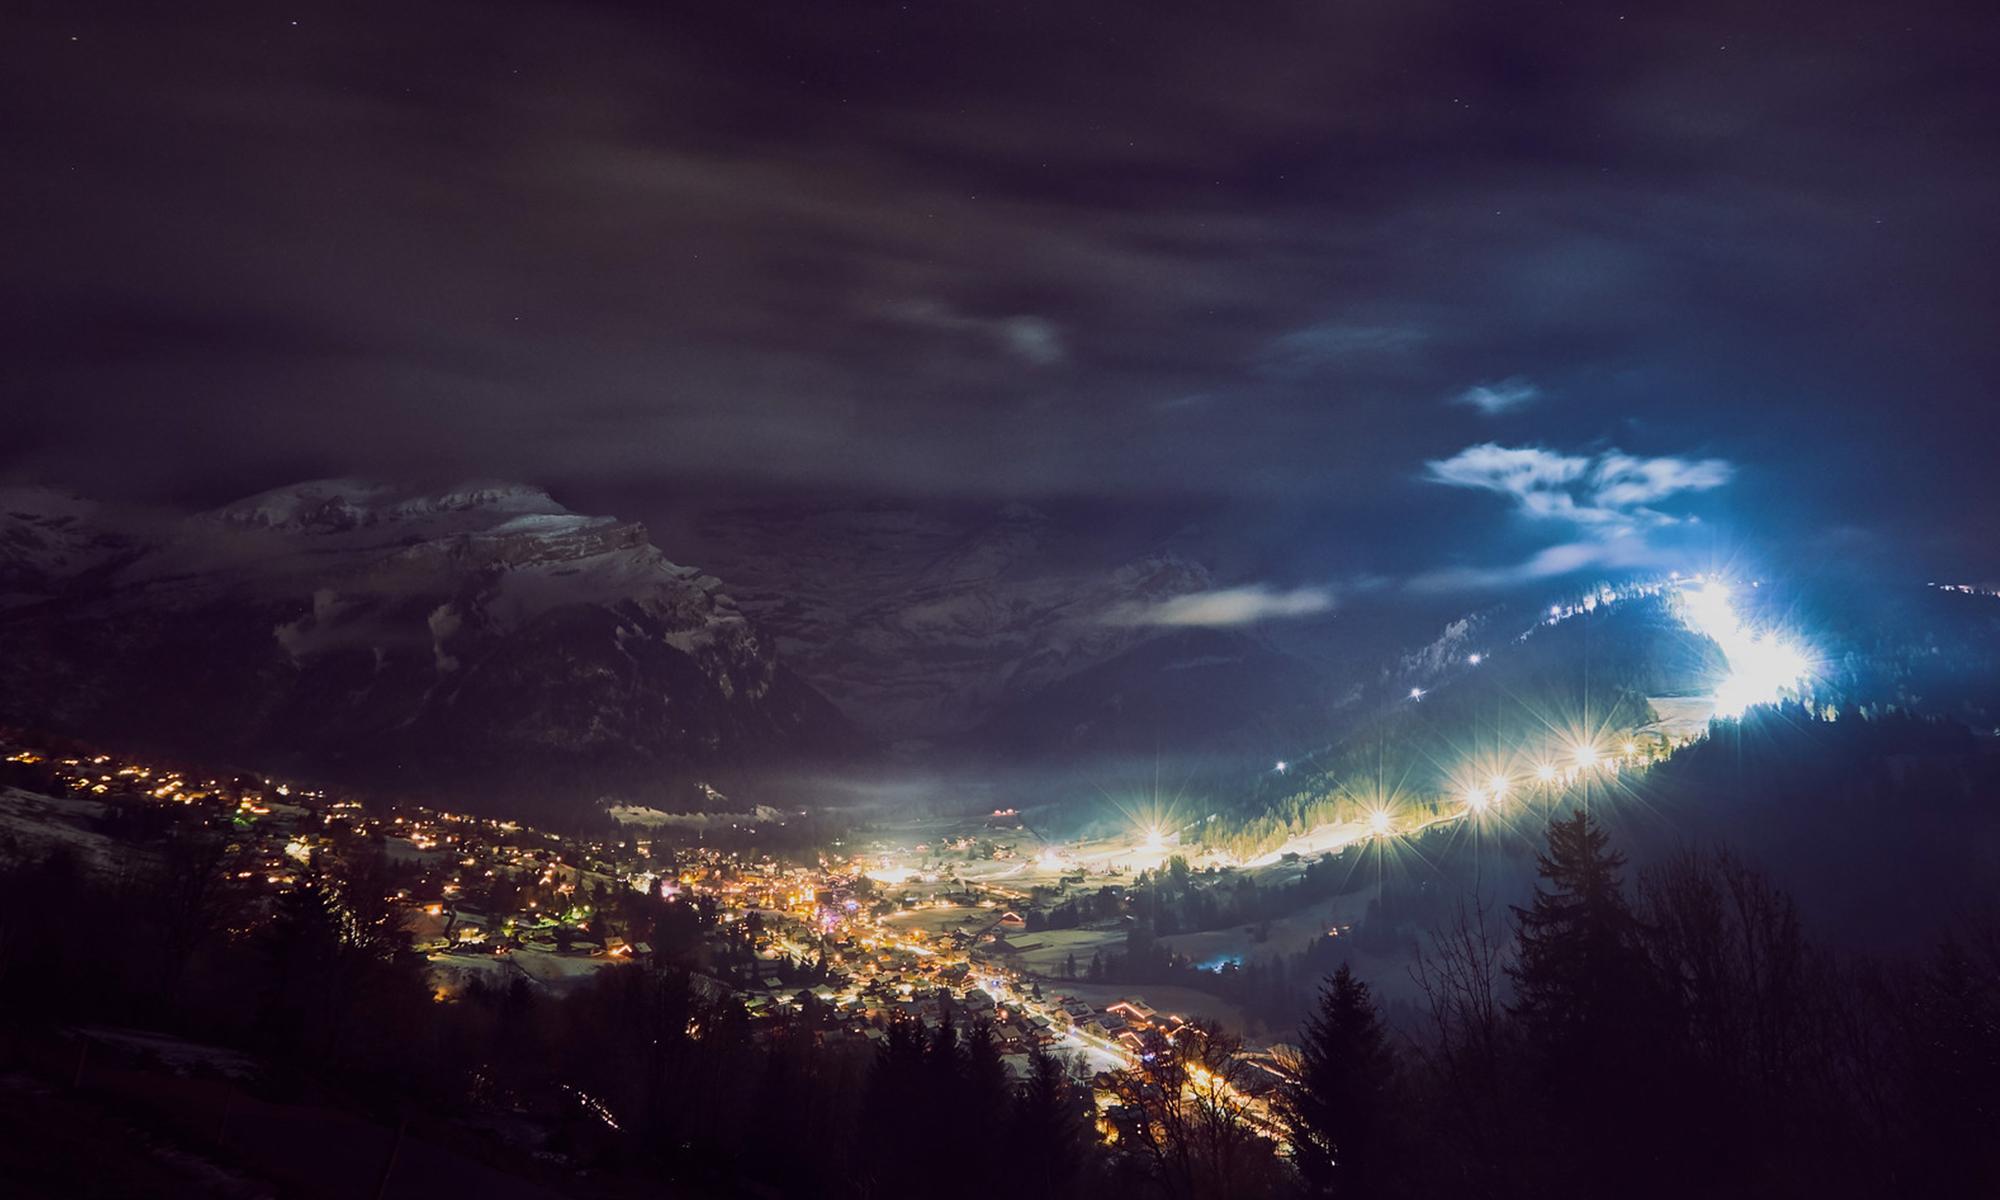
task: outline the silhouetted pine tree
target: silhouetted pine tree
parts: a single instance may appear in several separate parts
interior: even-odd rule
[[[1609,1188],[1614,1180],[1628,1194],[1657,1194],[1670,1177],[1663,1162],[1658,1080],[1671,1053],[1658,1022],[1657,993],[1640,936],[1641,929],[1624,895],[1620,873],[1626,859],[1611,849],[1605,831],[1581,811],[1550,826],[1547,849],[1536,860],[1542,885],[1527,908],[1517,908],[1516,960],[1507,970],[1517,990],[1511,1012],[1520,1020],[1534,1071],[1533,1087],[1543,1104],[1543,1153],[1559,1184]]]
[[[1369,989],[1344,962],[1320,990],[1317,1008],[1302,1026],[1300,1057],[1279,1094],[1277,1109],[1293,1148],[1293,1161],[1310,1195],[1336,1197],[1380,1195],[1384,1182],[1395,1177],[1398,1169],[1388,1143],[1393,1126],[1391,1089],[1396,1063]]]
[[[862,1109],[860,1136],[865,1177],[857,1182],[857,1191],[865,1196],[895,1197],[916,1194],[923,1184],[923,1163],[913,1151],[913,1122],[925,1111],[927,1042],[921,1027],[911,1020],[892,1021],[869,1076]]]
[[[1037,1045],[1031,1052],[1028,1075],[1017,1093],[1011,1112],[1009,1144],[1014,1148],[1003,1175],[1017,1194],[1060,1200],[1077,1195],[1090,1145],[1075,1093],[1062,1061]]]

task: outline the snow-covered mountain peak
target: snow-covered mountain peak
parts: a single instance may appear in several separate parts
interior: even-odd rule
[[[263,529],[295,533],[338,533],[387,525],[454,524],[466,532],[524,518],[577,519],[542,488],[516,483],[474,481],[439,490],[412,490],[365,479],[338,478],[312,481],[274,489],[231,503],[204,515],[208,521],[230,527]]]
[[[129,551],[131,543],[121,534],[103,527],[100,504],[48,486],[16,486],[0,488],[0,608],[26,602],[54,593],[68,579],[109,563]]]
[[[0,517],[0,568],[18,558],[35,568],[0,601],[0,701],[0,717],[48,728],[269,756],[358,779],[402,773],[428,787],[526,787],[519,771],[558,791],[643,795],[684,772],[804,752],[840,752],[849,730],[825,700],[783,670],[765,639],[713,575],[669,560],[638,523],[574,513],[536,486],[483,482],[416,490],[360,479],[327,479],[280,488],[154,529],[155,537],[106,543],[96,559],[65,551],[104,539],[86,509],[36,495]]]

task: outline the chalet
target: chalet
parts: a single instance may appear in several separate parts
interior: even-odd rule
[[[1145,1025],[1153,1023],[1159,1014],[1139,998],[1135,997],[1114,1002],[1106,1007],[1107,1013],[1115,1013],[1125,1018],[1129,1023]]]

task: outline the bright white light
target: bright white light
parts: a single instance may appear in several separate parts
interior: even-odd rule
[[[1622,753],[1628,756],[1635,754],[1637,748],[1635,743],[1631,741],[1626,741],[1622,747]]]
[[[1287,769],[1288,763],[1283,760],[1278,760],[1275,765],[1275,770],[1279,773],[1284,773]]]
[[[1145,834],[1144,847],[1149,851],[1158,851],[1164,848],[1165,838],[1163,832],[1156,827],[1149,827]]]
[[[1476,666],[1482,662],[1483,656],[1478,653],[1472,653],[1467,656],[1467,660],[1468,664]]]
[[[1550,611],[1551,618],[1559,618],[1562,613],[1562,609],[1560,605],[1552,605]]]
[[[1716,690],[1716,716],[1738,717],[1752,705],[1775,702],[1811,674],[1810,660],[1805,653],[1773,632],[1755,633],[1743,624],[1734,609],[1729,588],[1720,580],[1711,580],[1697,590],[1683,594],[1683,615],[1690,627],[1712,639],[1721,649],[1730,671]]]
[[[1575,758],[1578,765],[1584,768],[1588,768],[1596,764],[1598,757],[1596,749],[1589,744],[1579,745],[1575,752]]]
[[[1488,807],[1489,801],[1488,795],[1476,786],[1468,789],[1465,799],[1468,809],[1476,813],[1482,812]]]
[[[1387,835],[1391,829],[1391,819],[1389,813],[1385,810],[1377,809],[1370,813],[1370,825],[1374,834],[1378,836]]]
[[[1535,769],[1538,780],[1545,783],[1553,781],[1556,775],[1556,770],[1554,766],[1549,764],[1542,764]]]
[[[1055,849],[1051,848],[1043,851],[1040,857],[1040,865],[1047,870],[1056,870],[1060,868],[1061,860],[1058,853]]]
[[[1488,779],[1488,786],[1493,798],[1496,802],[1503,799],[1508,787],[1508,781],[1505,776],[1495,774]]]
[[[1414,687],[1410,690],[1409,697],[1412,701],[1421,700],[1424,694],[1424,689]]]

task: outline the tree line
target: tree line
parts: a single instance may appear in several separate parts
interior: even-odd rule
[[[1685,1195],[1994,1195],[2000,1171],[2000,938],[1991,924],[1969,923],[1917,962],[1842,959],[1814,943],[1790,898],[1728,852],[1680,853],[1630,878],[1604,827],[1580,813],[1551,825],[1531,899],[1507,913],[1469,905],[1431,934],[1414,970],[1424,998],[1409,1025],[1391,1030],[1366,983],[1334,962],[1264,1109],[1244,1106],[1261,1070],[1223,1030],[1199,1025],[1149,1047],[1137,1070],[1097,1079],[1101,1106],[1062,1060],[1037,1053],[1020,1079],[1006,1072],[988,1031],[945,1006],[929,1027],[898,1017],[865,1037],[820,1004],[754,1021],[694,952],[653,966],[604,971],[565,995],[517,981],[469,988],[441,1004],[397,926],[392,869],[368,859],[251,906],[214,871],[211,841],[171,835],[155,847],[152,867],[108,879],[59,854],[0,872],[0,998],[14,1044],[66,1025],[99,1022],[162,1029],[252,1052],[265,1067],[260,1089],[340,1103],[385,1120],[532,1126],[532,1144],[493,1141],[486,1151],[504,1165],[555,1155],[573,1186],[670,1186],[688,1195],[793,1194],[901,1198],[969,1185],[1039,1196],[1123,1194],[1139,1197]]]

